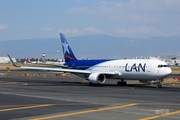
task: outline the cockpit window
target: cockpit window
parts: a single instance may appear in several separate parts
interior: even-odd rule
[[[167,65],[158,65],[158,68],[166,67],[170,67]]]

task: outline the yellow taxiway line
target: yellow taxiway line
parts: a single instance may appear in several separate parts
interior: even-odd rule
[[[164,114],[157,115],[145,118],[138,119],[141,120],[150,120],[159,118],[173,115],[178,114],[180,114],[180,110],[172,112],[171,112]]]
[[[83,111],[75,112],[68,113],[55,115],[42,117],[30,119],[31,120],[43,120],[57,118],[70,116],[83,114],[97,112],[109,110],[117,109],[122,108],[129,107],[137,105],[138,104],[133,103],[132,104],[128,104],[120,106],[116,106],[110,107],[102,108],[91,110],[87,110]]]
[[[53,106],[55,104],[40,104],[42,105],[38,105],[28,106],[15,108],[11,108],[1,109],[0,112],[4,112],[8,111],[19,110],[26,109],[35,108],[42,107]]]
[[[0,81],[2,84],[18,84],[25,85],[25,86],[29,84],[22,82],[12,82],[4,81]]]

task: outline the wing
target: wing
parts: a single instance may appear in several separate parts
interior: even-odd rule
[[[51,71],[62,72],[78,73],[80,73],[84,74],[83,73],[89,74],[92,72],[88,70],[83,70],[69,69],[56,68],[44,67],[36,67],[22,66],[17,66],[14,62],[10,56],[10,55],[7,54],[7,55],[9,58],[13,66],[18,67],[22,69],[37,70]]]
[[[50,71],[63,72],[75,73],[79,73],[86,74],[84,73],[89,74],[92,72],[87,70],[83,70],[69,69],[57,68],[43,67],[34,67],[24,66],[20,66],[21,69],[25,69],[34,70],[39,70]]]
[[[70,69],[59,68],[55,68],[43,67],[34,67],[24,66],[20,66],[21,69],[38,70],[51,71],[62,72],[77,73],[85,74],[89,74],[93,73],[93,71],[85,70]],[[103,71],[105,72],[97,72],[99,73],[107,75],[123,75],[121,73],[114,71],[116,72],[109,72]]]
[[[22,66],[17,66],[14,62],[8,54],[8,56],[9,58],[12,63],[13,66],[18,67],[22,69],[37,70],[51,71],[62,72],[76,73],[87,74],[96,73],[96,72],[107,75],[122,75],[120,72],[116,71],[97,71],[83,70],[71,69],[57,68],[43,67],[36,67]]]

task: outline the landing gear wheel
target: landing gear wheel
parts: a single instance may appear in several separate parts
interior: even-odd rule
[[[119,87],[121,85],[121,81],[118,81],[117,84]]]
[[[162,88],[162,85],[157,85],[157,88]]]
[[[90,82],[89,81],[89,86],[92,86],[94,84]]]
[[[157,86],[157,88],[162,88],[161,82],[162,81],[158,79],[156,80]]]
[[[123,86],[126,86],[127,84],[127,82],[125,80],[123,83]]]
[[[90,82],[89,82],[89,86],[99,86],[101,84],[97,84]]]
[[[126,86],[127,84],[127,82],[125,81],[118,81],[117,84],[119,86]]]

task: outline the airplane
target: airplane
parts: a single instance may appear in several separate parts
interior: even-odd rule
[[[162,80],[170,75],[172,71],[170,67],[164,62],[160,60],[156,59],[115,59],[85,60],[78,60],[75,56],[64,34],[60,32],[60,39],[61,39],[64,56],[65,61],[64,68],[56,68],[42,67],[38,67],[20,66],[21,70],[22,69],[41,70],[63,72],[72,73],[76,75],[84,78],[89,81],[89,85],[100,84],[104,84],[107,79],[114,79],[119,80],[116,85],[125,85],[127,84],[125,80],[132,80],[147,81],[156,80],[157,85],[157,89],[158,88],[162,87],[161,82]],[[9,58],[14,66],[18,67],[12,60],[10,56],[8,55]]]

